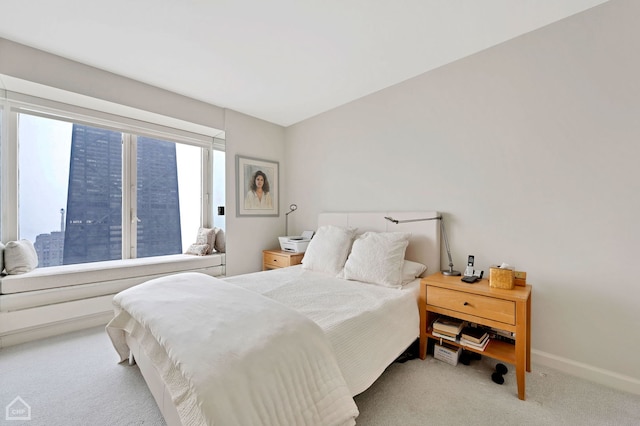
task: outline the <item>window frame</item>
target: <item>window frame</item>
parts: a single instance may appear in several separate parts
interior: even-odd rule
[[[131,222],[136,216],[136,184],[136,157],[135,153],[137,136],[143,136],[201,148],[201,163],[200,226],[213,227],[213,150],[225,151],[224,140],[220,138],[122,116],[4,90],[0,97],[0,207],[2,211],[2,218],[0,222],[0,239],[5,242],[19,239],[19,175],[18,118],[21,113],[33,115],[51,119],[113,130],[123,133],[122,238],[122,259],[135,258],[137,247],[135,227],[131,227]],[[171,122],[169,117],[166,122]]]

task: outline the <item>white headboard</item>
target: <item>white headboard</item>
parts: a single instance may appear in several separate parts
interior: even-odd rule
[[[397,221],[437,217],[440,213],[433,211],[418,211],[416,212],[368,212],[320,213],[318,219],[318,227],[325,225],[332,225],[344,227],[357,228],[357,233],[360,234],[368,231],[383,232],[408,232],[412,234],[406,253],[405,259],[422,263],[428,266],[426,275],[440,271],[441,267],[440,258],[440,220],[421,221],[396,224],[384,218],[389,216]]]

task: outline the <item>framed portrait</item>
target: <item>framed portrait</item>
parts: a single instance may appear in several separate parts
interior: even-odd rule
[[[279,216],[279,163],[272,161],[236,155],[236,181],[237,195],[236,216]]]

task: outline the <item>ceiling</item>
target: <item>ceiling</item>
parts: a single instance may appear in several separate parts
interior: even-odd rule
[[[43,50],[209,103],[234,110],[281,125],[287,126],[553,22],[605,2],[601,0],[303,0],[117,0],[101,1],[51,0],[3,0],[0,15],[0,37]]]

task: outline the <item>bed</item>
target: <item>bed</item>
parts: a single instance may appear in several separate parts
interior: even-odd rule
[[[440,269],[440,229],[436,220],[395,224],[384,217],[400,220],[436,217],[438,212],[377,212],[373,213],[322,213],[318,219],[318,233],[310,245],[302,265],[220,279],[193,273],[186,273],[154,280],[127,290],[114,298],[116,315],[106,329],[122,360],[135,360],[168,424],[307,424],[354,425],[358,412],[352,397],[367,389],[383,372],[419,335],[419,316],[417,306],[419,277]],[[351,232],[352,243],[342,244],[340,239]],[[403,266],[399,272],[395,267],[400,257]]]

